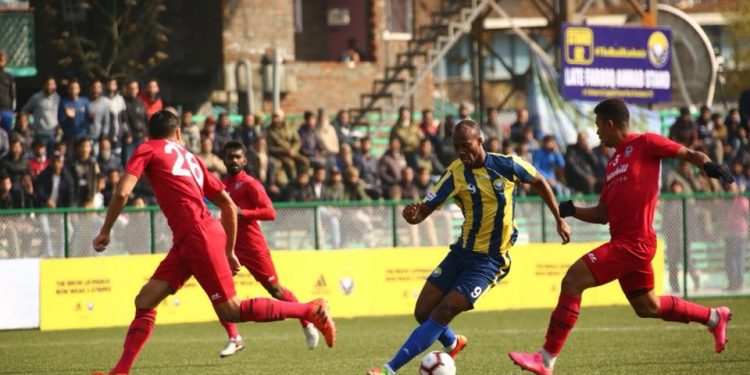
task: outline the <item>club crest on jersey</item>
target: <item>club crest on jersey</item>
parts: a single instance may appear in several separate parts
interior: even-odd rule
[[[439,266],[435,268],[432,273],[432,276],[437,277],[438,277],[442,274],[442,270]]]
[[[631,145],[630,145],[626,147],[624,151],[625,157],[628,157],[632,155],[633,150],[633,146]]]
[[[477,189],[476,190],[476,186],[473,184],[468,184],[468,189],[471,194],[475,194]]]
[[[234,187],[235,190],[240,188],[242,184],[242,183],[240,180],[238,183],[237,181]]]
[[[499,192],[504,190],[504,182],[500,179],[498,179],[493,182],[493,188],[494,190]]]

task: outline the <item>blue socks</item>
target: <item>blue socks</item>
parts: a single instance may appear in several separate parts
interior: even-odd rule
[[[416,356],[428,348],[441,336],[445,336],[446,326],[441,325],[430,319],[428,319],[413,331],[410,336],[398,351],[394,357],[387,363],[392,370],[397,371],[404,365]],[[453,338],[448,345],[451,345],[455,339],[455,335],[451,330],[449,335]]]
[[[455,343],[456,341],[456,336],[455,334],[450,327],[451,326],[445,326],[445,329],[441,335],[439,336],[438,341],[445,347],[449,347]]]

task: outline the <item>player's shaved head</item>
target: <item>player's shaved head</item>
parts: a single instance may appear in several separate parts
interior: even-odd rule
[[[155,113],[149,118],[148,127],[149,137],[152,139],[160,139],[167,138],[175,134],[180,125],[180,122],[178,116],[170,110],[162,110]]]
[[[479,124],[472,120],[462,120],[455,126],[453,135],[454,139],[457,137],[468,138],[481,137],[481,132]]]
[[[481,131],[479,126],[474,120],[462,120],[455,126],[453,136],[453,142],[457,155],[464,165],[470,168],[476,168],[481,166],[486,158],[486,154],[482,146],[483,141]]]
[[[620,98],[611,98],[601,101],[594,109],[594,113],[604,120],[611,120],[618,128],[623,129],[629,127],[629,111],[624,100]]]

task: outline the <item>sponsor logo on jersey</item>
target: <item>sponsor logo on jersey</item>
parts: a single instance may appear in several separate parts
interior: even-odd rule
[[[625,157],[628,157],[632,155],[633,150],[633,146],[631,145],[630,145],[626,147],[624,151]]]
[[[606,176],[606,181],[608,182],[614,178],[628,171],[629,164],[623,164],[611,172]]]
[[[597,259],[595,255],[596,254],[591,253],[587,254],[587,255],[590,259],[592,263],[596,262]]]
[[[435,192],[431,191],[428,191],[426,195],[426,199],[427,201],[431,201],[437,197],[437,194]]]

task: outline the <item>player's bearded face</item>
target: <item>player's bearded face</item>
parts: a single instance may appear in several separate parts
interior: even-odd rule
[[[244,167],[246,163],[246,160],[241,150],[235,150],[230,152],[225,156],[224,163],[226,167],[229,174],[233,176],[239,173]]]

